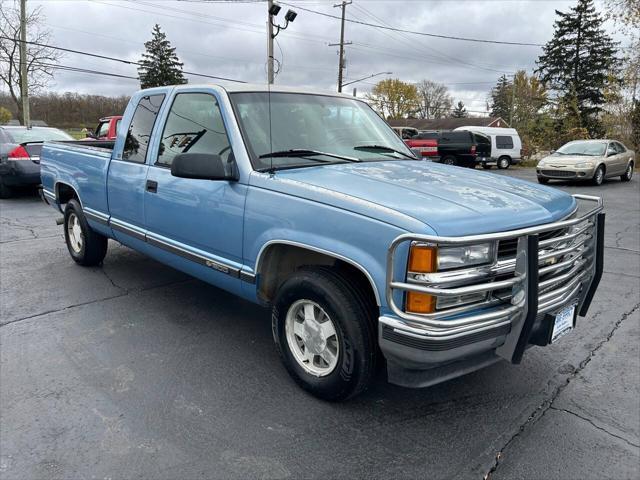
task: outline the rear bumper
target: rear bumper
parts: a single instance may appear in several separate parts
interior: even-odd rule
[[[439,276],[441,283],[436,287],[429,283],[404,283],[393,279],[393,268],[389,270],[387,300],[392,312],[379,318],[379,344],[388,362],[389,382],[411,387],[420,387],[434,384],[477,369],[502,359],[519,364],[526,348],[532,345],[544,346],[549,343],[555,314],[567,306],[576,305],[579,316],[585,316],[601,277],[604,246],[604,217],[601,200],[591,197],[580,196],[584,200],[598,201],[598,206],[583,216],[530,229],[486,235],[488,240],[517,238],[518,250],[514,264],[508,268],[498,262],[498,267],[491,267],[479,272],[470,286],[449,285]],[[425,315],[407,314],[395,302],[403,302],[401,292],[410,290],[437,295],[451,295],[448,289],[457,291],[468,289],[485,290],[490,294],[487,301],[475,308],[461,308],[453,315],[441,312]],[[409,235],[396,238],[390,249],[391,264],[396,246],[404,241],[428,241],[434,243],[465,243],[464,238],[424,238]],[[559,229],[568,229],[564,236],[539,241],[538,234]],[[509,283],[512,294],[506,300],[497,284]],[[511,272],[512,278],[504,280],[506,271]],[[490,293],[495,291],[500,298],[499,302]],[[496,268],[500,269],[499,281],[495,277]],[[482,241],[476,236],[474,242]]]
[[[4,184],[10,186],[19,186],[36,185],[40,184],[40,165],[30,160],[10,160],[0,163],[0,175]]]

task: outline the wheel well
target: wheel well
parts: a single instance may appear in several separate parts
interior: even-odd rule
[[[74,188],[66,184],[58,183],[56,189],[57,187],[57,195],[56,195],[59,204],[63,204],[68,203],[68,201],[74,198],[79,201],[79,197],[76,192]]]
[[[499,160],[505,158],[511,163],[512,159],[509,155],[501,155],[499,158]]]
[[[264,301],[271,302],[282,284],[290,275],[301,267],[316,266],[326,266],[334,268],[347,278],[350,284],[358,288],[369,305],[373,307],[379,304],[372,281],[361,268],[339,258],[334,257],[329,254],[294,245],[282,244],[274,244],[267,247],[258,260],[259,264],[256,267],[256,272],[259,276],[258,295]]]
[[[598,168],[602,167],[604,175],[605,173],[606,175],[607,168],[605,164],[603,163],[602,163],[596,168]]]

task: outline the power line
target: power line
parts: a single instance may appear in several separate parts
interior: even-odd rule
[[[539,47],[543,46],[542,44],[522,42],[514,42],[493,40],[465,37],[451,36],[415,31],[377,24],[370,23],[353,19],[346,19],[346,21],[353,23],[380,29],[388,30],[398,32],[437,38],[461,41],[492,44],[497,44],[517,46],[532,46]],[[341,20],[339,16],[318,11],[285,2],[279,2],[285,5],[289,6],[318,15],[324,16],[330,18]]]
[[[79,50],[71,49],[30,41],[25,41],[25,44],[40,46],[76,54],[118,62],[130,65],[141,66],[142,64],[138,62],[102,55]],[[184,74],[201,77],[234,82],[241,83],[247,83],[246,81],[217,76],[186,71],[182,70]],[[20,40],[5,36],[0,36],[0,38],[18,43],[22,42],[24,41]],[[133,76],[128,78],[134,78]]]

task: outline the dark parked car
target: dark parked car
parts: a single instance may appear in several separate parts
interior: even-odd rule
[[[7,198],[11,196],[14,187],[40,184],[40,154],[43,141],[52,140],[74,140],[71,136],[60,130],[48,127],[1,126],[0,131],[0,198]]]
[[[467,131],[434,131],[432,132],[423,132],[412,139],[436,139],[438,143],[438,151],[439,161],[446,164],[474,168],[476,164],[482,163],[488,160],[491,155],[491,141],[489,137],[479,133]]]

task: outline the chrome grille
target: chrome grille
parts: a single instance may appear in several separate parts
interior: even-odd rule
[[[558,170],[541,170],[541,173],[546,176],[552,177],[565,178],[572,178],[576,177],[576,173],[572,171]]]
[[[573,195],[578,200],[595,203],[595,207],[583,215],[544,225],[512,231],[462,237],[444,237],[408,234],[398,236],[390,246],[387,261],[387,300],[389,307],[404,323],[406,329],[418,329],[424,335],[441,338],[464,335],[480,330],[497,328],[509,323],[527,309],[527,299],[512,294],[521,290],[527,282],[527,272],[516,266],[521,255],[527,255],[529,244],[526,239],[537,235],[538,245],[538,281],[535,287],[538,298],[538,313],[549,312],[573,302],[578,302],[594,275],[597,231],[596,222],[597,214],[604,209],[600,198],[582,195]],[[498,256],[492,264],[456,270],[414,275],[410,271],[406,278],[398,279],[394,271],[394,256],[399,245],[414,242],[436,245],[462,245],[479,243],[493,241],[498,244]],[[404,295],[408,291],[425,293],[441,298],[460,296],[486,291],[486,299],[474,303],[435,311],[428,314],[417,314],[404,311],[399,305],[403,305]]]

